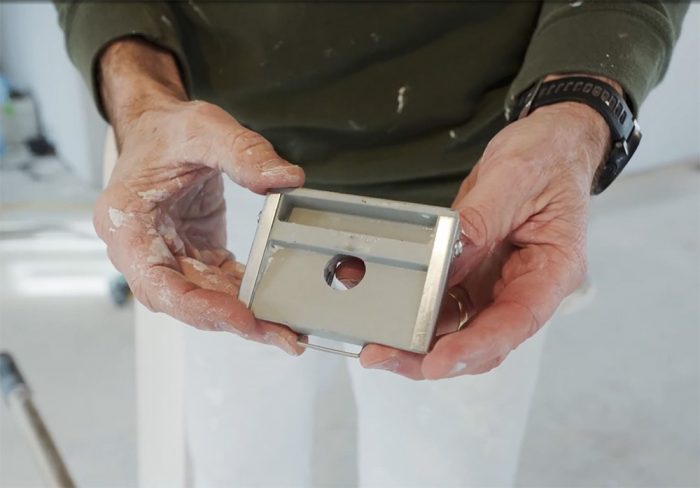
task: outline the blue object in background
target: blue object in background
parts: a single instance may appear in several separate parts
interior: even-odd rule
[[[5,111],[9,110],[10,96],[10,88],[9,83],[5,77],[0,74],[0,119]],[[6,151],[6,145],[3,130],[2,124],[0,124],[0,156],[4,155]]]

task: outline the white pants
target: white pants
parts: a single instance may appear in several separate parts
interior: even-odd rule
[[[353,485],[383,487],[511,486],[517,469],[518,456],[537,375],[543,339],[542,332],[514,351],[498,369],[486,374],[439,381],[415,382],[384,371],[362,369],[355,360],[310,350],[296,359],[270,346],[248,342],[231,334],[198,331],[140,307],[137,311],[137,340],[141,485],[149,486],[243,487],[254,486],[295,487]],[[263,199],[229,186],[227,190],[229,247],[242,262],[246,259]],[[174,473],[185,449],[188,460],[184,478]]]
[[[499,368],[485,375],[460,377],[448,380],[415,382],[384,371],[363,370],[355,360],[309,350],[299,358],[292,358],[272,347],[247,342],[236,336],[203,332],[183,327],[183,386],[186,447],[189,471],[185,484],[201,487],[237,487],[260,486],[289,487],[354,484],[371,487],[511,486],[515,478],[518,456],[537,375],[543,340],[542,332],[513,352]],[[241,261],[246,258],[262,199],[228,187],[230,247]],[[161,388],[164,371],[180,370],[162,362],[150,367],[153,349],[143,340],[139,350],[140,429],[146,431],[165,417],[164,394],[154,395],[147,378],[156,383],[159,376],[144,369],[161,367]],[[166,470],[174,468],[162,459],[163,453],[174,448],[168,429],[141,446],[141,463],[150,463],[159,456]],[[137,328],[147,329],[152,321],[173,320],[156,317],[142,309],[137,314]],[[148,466],[141,466],[142,482],[152,486],[163,480]],[[172,412],[179,416],[184,409],[173,407]]]
[[[531,340],[520,348],[498,369],[485,375],[430,382],[414,382],[383,371],[364,370],[353,360],[311,351],[298,358],[291,358],[272,348],[243,342],[239,338],[194,332],[187,340],[186,396],[187,438],[194,487],[314,486],[319,474],[313,470],[333,470],[332,466],[318,465],[319,451],[336,450],[338,462],[352,458],[355,439],[347,424],[357,424],[357,475],[360,486],[387,487],[511,486],[514,478],[520,447],[537,372],[541,339]],[[339,368],[349,368],[357,415],[357,420],[349,417],[353,410],[346,394],[327,395],[340,377]]]

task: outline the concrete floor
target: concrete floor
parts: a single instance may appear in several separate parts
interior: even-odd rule
[[[677,487],[700,486],[700,169],[700,162],[625,178],[595,201],[589,240],[590,272],[596,290],[592,303],[582,311],[560,315],[549,331],[534,407],[529,422],[517,484],[524,487],[622,486]],[[132,310],[111,304],[106,285],[113,272],[105,258],[102,245],[90,234],[89,205],[95,194],[60,172],[45,181],[31,180],[19,172],[2,172],[0,182],[0,348],[12,351],[35,392],[35,398],[80,487],[132,487],[136,477]],[[31,454],[6,408],[0,405],[0,487],[32,487],[41,485]]]
[[[590,274],[597,294],[591,304],[579,312],[553,322],[547,339],[540,377],[522,456],[518,485],[534,487],[589,487],[593,486],[658,487],[700,486],[700,166],[696,165],[631,176],[596,199],[589,235]]]

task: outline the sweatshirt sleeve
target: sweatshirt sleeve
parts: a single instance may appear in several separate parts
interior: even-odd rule
[[[58,13],[59,23],[64,32],[66,45],[70,58],[81,74],[92,93],[96,104],[104,118],[105,114],[101,103],[98,82],[98,61],[103,50],[113,41],[128,36],[139,36],[172,53],[177,60],[183,82],[189,88],[190,71],[177,30],[176,18],[166,2],[146,2],[136,3],[64,1],[59,0],[54,2]]]
[[[679,35],[683,18],[688,8],[688,2],[663,2],[658,0],[613,2],[605,1],[578,0],[567,2],[553,0],[544,2],[535,31],[532,37],[520,71],[510,88],[506,102],[507,106],[512,105],[516,97],[547,74],[587,73],[606,77],[616,81],[623,87],[635,113],[650,91],[663,77],[668,66],[673,48]]]

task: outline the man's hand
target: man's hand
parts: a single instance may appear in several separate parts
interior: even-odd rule
[[[452,207],[460,213],[464,251],[454,264],[449,286],[462,288],[454,296],[464,297],[470,319],[465,328],[439,337],[432,350],[425,356],[370,344],[362,350],[361,362],[365,367],[386,369],[414,379],[433,379],[486,372],[499,365],[507,354],[532,335],[551,317],[561,301],[578,287],[586,272],[585,237],[591,185],[596,171],[609,147],[609,129],[602,117],[589,107],[575,103],[562,103],[537,109],[527,117],[506,127],[492,139],[479,162],[462,185]],[[446,296],[438,323],[438,331],[455,330],[459,322],[459,310],[453,298]]]
[[[280,158],[264,138],[242,126],[222,109],[206,103],[187,101],[172,56],[137,40],[123,40],[110,46],[101,59],[101,89],[105,108],[117,135],[120,155],[108,184],[95,206],[94,224],[98,234],[106,243],[111,261],[125,276],[135,297],[153,311],[163,312],[200,329],[230,331],[256,341],[274,344],[291,354],[298,354],[303,350],[296,344],[297,334],[282,326],[256,320],[236,297],[244,269],[226,249],[222,171],[241,186],[261,194],[272,188],[295,187],[304,184],[303,170]]]

